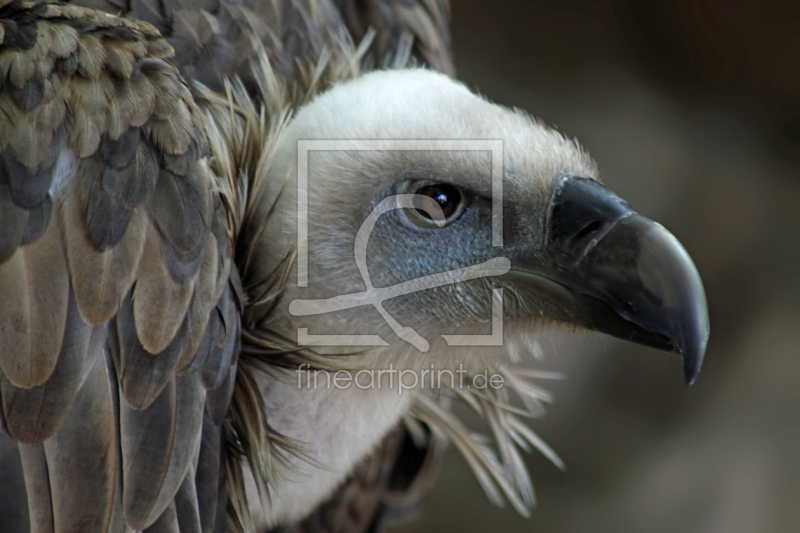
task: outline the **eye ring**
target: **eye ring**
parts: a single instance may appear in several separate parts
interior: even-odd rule
[[[427,228],[436,228],[445,226],[457,220],[464,212],[468,203],[468,197],[460,188],[448,183],[424,181],[411,182],[403,188],[405,193],[414,195],[412,202],[415,208],[404,210],[407,218],[416,225]],[[444,224],[434,218],[436,212],[440,212],[444,218]]]

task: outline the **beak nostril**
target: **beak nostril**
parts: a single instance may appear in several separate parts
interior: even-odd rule
[[[546,245],[561,247],[567,244],[569,248],[573,248],[572,244],[603,229],[608,223],[612,223],[628,215],[632,212],[627,203],[603,185],[591,179],[568,175],[563,175],[553,189],[548,214],[547,222]]]
[[[591,222],[585,226],[573,237],[572,241],[579,241],[584,237],[588,235],[592,234],[599,230],[603,225],[602,221],[595,220]]]

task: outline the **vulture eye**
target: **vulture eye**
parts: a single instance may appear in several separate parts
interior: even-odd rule
[[[415,209],[408,213],[410,219],[418,225],[425,227],[441,227],[434,220],[436,211],[441,210],[446,224],[453,222],[462,214],[466,206],[466,200],[460,189],[452,185],[444,183],[426,183],[421,185],[417,183],[408,188],[408,193],[416,195],[412,201]]]

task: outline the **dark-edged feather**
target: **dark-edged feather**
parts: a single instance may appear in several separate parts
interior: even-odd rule
[[[183,323],[194,289],[195,277],[188,280],[175,280],[170,273],[163,258],[161,239],[158,231],[153,224],[148,222],[144,248],[139,265],[137,284],[134,289],[133,302],[136,331],[143,346],[149,353],[160,353],[171,343]]]
[[[212,200],[207,179],[208,175],[202,163],[196,162],[189,173],[182,177],[165,170],[159,174],[155,193],[148,205],[148,209],[160,233],[164,236],[170,247],[180,254],[188,254],[204,244],[211,225]]]
[[[220,335],[223,340],[227,335],[227,339],[222,346],[218,346],[212,350],[203,366],[201,367],[200,372],[204,386],[208,389],[216,389],[221,386],[225,378],[229,368],[233,361],[234,354],[238,352],[237,348],[240,342],[241,326],[240,318],[237,316],[234,320],[228,334],[224,335],[224,328]]]
[[[195,371],[205,364],[212,350],[217,348],[216,344],[220,329],[222,325],[220,314],[215,307],[209,314],[205,330],[200,344],[189,366],[182,373],[190,373]]]
[[[118,446],[116,426],[109,379],[104,358],[98,356],[79,393],[67,418],[54,436],[44,442],[49,472],[54,519],[57,532],[88,531],[106,531],[110,522],[117,480]]]
[[[216,240],[213,235],[209,235],[205,248],[198,278],[186,318],[188,326],[186,340],[181,357],[178,364],[178,370],[180,374],[198,358],[206,359],[207,353],[201,353],[200,349],[205,339],[205,332],[213,321],[213,313],[216,301],[216,287],[219,263],[217,258],[219,257]]]
[[[0,266],[0,308],[3,312],[0,316],[0,366],[5,377],[12,384],[19,387],[31,387],[41,384],[51,375],[56,364],[61,347],[66,319],[69,284],[66,265],[66,258],[58,226],[53,223],[44,236],[33,244],[19,248],[9,260]]]
[[[62,211],[62,223],[65,229],[65,237],[73,288],[81,315],[88,324],[95,326],[103,324],[115,315],[122,301],[132,285],[135,279],[143,249],[147,223],[146,214],[138,209],[133,212],[126,231],[120,242],[112,248],[104,252],[97,251],[87,237],[77,195],[73,194],[66,199]]]
[[[196,491],[195,480],[195,470],[191,463],[177,492],[174,498],[174,502],[179,528],[181,533],[201,533],[201,525],[198,496]]]
[[[80,178],[80,190],[84,219],[89,240],[97,251],[103,252],[117,245],[125,234],[132,212],[121,202],[116,193],[114,179],[115,172],[113,168],[104,163],[100,153],[90,157],[82,159],[78,163],[77,174]]]
[[[185,321],[171,343],[164,350],[154,355],[144,348],[139,338],[134,318],[133,291],[131,291],[121,306],[118,314],[114,321],[119,347],[115,355],[120,387],[127,403],[135,409],[146,409],[157,397],[172,378],[184,346],[187,326]]]
[[[208,414],[204,413],[202,435],[194,482],[199,512],[201,529],[203,533],[211,533],[216,519],[218,500],[220,493],[221,445],[222,429],[213,423]]]
[[[40,442],[52,436],[67,416],[89,370],[94,364],[102,348],[105,338],[105,328],[92,328],[84,323],[78,311],[74,296],[70,292],[64,336],[58,361],[52,374],[44,383],[32,388],[24,388],[14,387],[5,377],[0,384],[2,391],[3,408],[8,432],[20,442],[29,443]]]
[[[205,393],[197,375],[182,377],[173,377],[160,394],[146,409],[136,410],[121,401],[121,438],[124,482],[123,505],[127,523],[134,529],[146,529],[157,520],[172,501],[198,448],[202,429],[203,400]]]

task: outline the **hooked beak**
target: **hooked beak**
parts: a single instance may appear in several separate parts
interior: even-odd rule
[[[524,257],[511,257],[510,279],[519,282],[519,288],[543,316],[648,346],[682,354],[686,384],[692,384],[700,370],[709,335],[709,322],[705,293],[695,265],[677,239],[659,224],[637,214],[608,188],[590,179],[562,174],[554,186],[549,206],[543,253]]]

